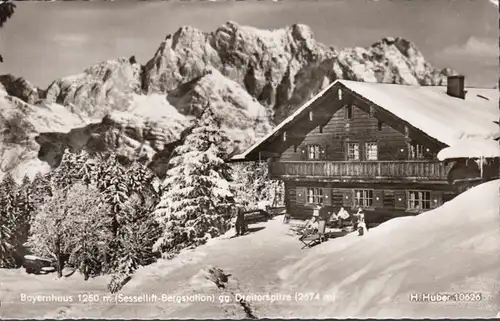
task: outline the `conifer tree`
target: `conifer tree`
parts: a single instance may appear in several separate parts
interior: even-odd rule
[[[225,146],[229,139],[221,129],[220,121],[216,119],[211,109],[209,107],[201,117],[197,124],[185,138],[184,143],[176,148],[170,162],[171,166],[163,183],[164,192],[155,212],[158,221],[163,230],[162,236],[155,245],[155,249],[165,252],[175,252],[186,247],[199,245],[205,243],[208,239],[219,235],[227,230],[231,212],[234,207],[234,199],[232,189],[229,182],[231,181],[230,168],[225,162],[228,156]]]
[[[134,163],[128,168],[123,178],[127,188],[122,188],[126,195],[119,207],[118,224],[117,234],[115,236],[115,248],[114,263],[111,268],[113,275],[108,287],[111,292],[117,292],[135,271],[139,266],[150,264],[156,259],[153,253],[153,246],[159,236],[159,227],[157,223],[154,219],[153,211],[158,201],[158,196],[153,185],[154,176],[152,172],[142,164],[138,163]]]
[[[28,188],[28,193],[29,193],[32,204],[35,208],[43,204],[53,195],[54,191],[52,187],[51,180],[51,175],[49,174],[44,175],[38,172],[33,179],[31,183]]]
[[[15,240],[16,246],[18,249],[18,254],[20,255],[24,252],[23,245],[28,239],[29,234],[30,224],[34,216],[35,211],[35,207],[32,200],[29,187],[30,187],[31,182],[27,176],[25,176],[22,181],[21,185],[20,185],[15,193],[15,223],[16,229]]]
[[[54,169],[51,173],[51,178],[52,186],[57,189],[62,189],[67,188],[76,182],[82,180],[83,176],[82,168],[83,168],[88,159],[88,154],[84,151],[77,153],[72,153],[69,149],[65,149],[60,163],[58,167]]]
[[[11,175],[7,174],[0,183],[0,267],[16,267],[16,253],[18,249],[16,240],[17,232],[17,223],[15,202],[15,195],[17,191],[17,187],[15,182]]]
[[[262,201],[268,202],[272,207],[282,203],[284,200],[284,186],[282,181],[269,179],[268,170],[268,164],[265,162],[251,162],[247,163],[233,164],[235,179],[235,188],[237,191],[236,196],[239,204],[246,208],[254,208]]]

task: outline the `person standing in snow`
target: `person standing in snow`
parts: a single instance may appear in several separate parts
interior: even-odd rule
[[[358,222],[357,227],[358,232],[359,236],[366,234],[367,230],[365,219],[363,211],[359,208],[357,213],[356,214]]]
[[[235,226],[236,230],[236,236],[244,235],[245,231],[246,233],[245,224],[245,219],[243,210],[240,208],[238,208]]]

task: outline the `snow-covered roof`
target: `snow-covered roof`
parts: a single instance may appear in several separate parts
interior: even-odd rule
[[[457,142],[455,142],[452,146],[444,148],[438,153],[437,158],[441,161],[448,159],[459,158],[481,158],[479,157],[491,158],[500,157],[500,146],[499,142],[495,140],[471,139],[464,139]]]
[[[500,126],[494,122],[499,120],[499,111],[498,104],[500,95],[498,89],[474,88],[466,88],[466,94],[465,99],[456,98],[448,95],[446,86],[419,86],[360,82],[344,80],[336,80],[317,95],[302,106],[280,124],[270,133],[243,153],[235,156],[232,160],[244,160],[248,154],[252,152],[300,115],[320,97],[334,87],[344,87],[366,100],[382,108],[441,142],[449,146],[468,138],[489,139],[497,139],[500,135]]]
[[[358,82],[341,80],[340,82],[353,91],[375,104],[388,111],[434,138],[450,146],[460,139],[476,137],[495,139],[500,133],[499,125],[493,122],[498,121],[499,117],[498,103],[499,99],[498,89],[466,88],[467,93],[464,100],[450,96],[446,93],[447,88],[442,86],[415,86]]]

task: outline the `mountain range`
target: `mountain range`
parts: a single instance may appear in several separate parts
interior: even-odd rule
[[[223,127],[230,136],[232,152],[237,152],[247,147],[263,136],[298,107],[336,79],[418,85],[445,85],[447,76],[456,73],[452,70],[434,68],[411,41],[400,37],[385,37],[367,48],[347,48],[339,49],[317,42],[309,26],[298,24],[275,30],[264,30],[229,22],[208,33],[186,26],[167,36],[149,61],[142,64],[133,57],[105,61],[90,67],[79,74],[55,80],[45,89],[38,88],[25,79],[10,75],[0,76],[0,121],[3,125],[0,134],[0,178],[9,172],[18,180],[26,174],[31,177],[40,171],[45,172],[58,165],[65,148],[93,152],[114,151],[128,159],[138,159],[149,164],[159,176],[163,176],[168,158],[192,120],[200,115],[204,108],[210,106],[222,121]]]

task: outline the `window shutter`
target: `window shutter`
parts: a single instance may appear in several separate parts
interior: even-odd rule
[[[373,204],[375,208],[383,208],[384,200],[384,191],[382,190],[374,190],[374,196],[373,194],[374,199],[373,200]]]
[[[296,190],[296,203],[299,204],[305,204],[306,202],[306,188],[302,187],[297,187]]]
[[[300,159],[303,160],[307,160],[307,150],[306,146],[304,146],[299,148],[300,155]]]
[[[431,197],[430,202],[430,208],[433,209],[438,207],[442,205],[443,203],[443,194],[445,194],[441,191],[431,191],[430,196]]]
[[[353,204],[352,197],[352,191],[349,189],[343,189],[339,191],[341,191],[343,202],[343,207],[347,207],[351,208]]]
[[[323,188],[323,205],[327,206],[331,206],[332,204],[332,193],[330,188]]]
[[[407,209],[406,198],[406,191],[404,190],[396,190],[395,192],[394,190],[394,195],[395,209],[405,210]]]
[[[326,158],[326,154],[327,146],[326,144],[321,146],[320,147],[320,158],[321,160],[325,160]]]

